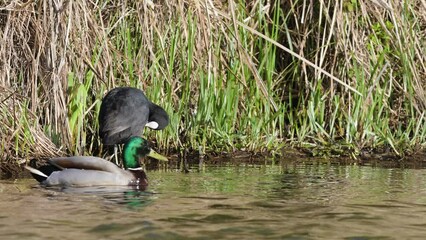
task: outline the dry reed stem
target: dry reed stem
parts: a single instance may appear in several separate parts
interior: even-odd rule
[[[94,110],[101,96],[112,87],[131,84],[130,74],[135,74],[137,87],[145,89],[150,86],[152,79],[164,79],[164,85],[171,85],[173,105],[177,109],[184,86],[184,78],[188,77],[191,84],[188,104],[196,105],[199,93],[199,74],[195,71],[186,76],[178,71],[184,68],[184,63],[176,63],[171,72],[168,60],[159,66],[160,57],[166,59],[169,53],[170,39],[176,26],[181,33],[178,47],[192,40],[195,44],[193,65],[205,70],[210,79],[215,79],[229,69],[230,56],[226,51],[215,53],[212,49],[220,35],[227,40],[222,44],[237,45],[236,51],[240,61],[249,68],[252,76],[238,75],[238,81],[247,90],[249,81],[254,81],[265,98],[277,111],[291,92],[304,96],[319,84],[326,86],[325,95],[330,102],[335,95],[340,95],[349,110],[355,94],[361,94],[356,88],[358,79],[351,73],[355,66],[360,67],[367,79],[373,79],[364,100],[367,107],[380,83],[388,81],[395,87],[395,105],[388,108],[395,116],[404,115],[403,102],[407,99],[413,102],[418,113],[422,116],[426,106],[426,57],[425,53],[426,19],[426,4],[424,0],[416,0],[409,5],[412,9],[404,9],[400,1],[356,1],[359,9],[353,10],[346,8],[347,1],[283,1],[279,6],[287,18],[280,19],[280,37],[275,40],[266,35],[256,17],[259,10],[272,25],[272,20],[267,15],[276,11],[274,1],[250,1],[246,3],[245,19],[238,15],[239,2],[229,1],[195,0],[166,2],[146,1],[111,1],[97,5],[89,1],[42,0],[38,1],[26,1],[8,0],[0,3],[0,98],[1,122],[8,123],[1,127],[3,149],[0,159],[20,159],[31,156],[41,157],[58,154],[60,149],[71,154],[74,148],[83,153],[87,139],[82,135],[77,137],[70,125],[71,104],[74,99],[70,99],[72,89],[68,82],[69,73],[73,73],[74,86],[88,84],[87,74],[90,69],[95,75],[84,106],[85,128],[80,130],[96,137]],[[260,38],[277,46],[280,50],[274,76],[277,80],[272,89],[267,89],[258,68],[258,50],[254,45],[256,38]],[[406,54],[406,63],[391,54],[386,55],[385,64],[373,76],[369,76],[379,55],[386,47],[378,45],[373,55],[368,45],[370,38],[381,38],[372,28],[378,24],[389,37],[389,44],[399,52],[409,48],[414,50]],[[139,42],[131,59],[124,53],[125,46],[117,40],[125,27],[142,35]],[[403,67],[408,68],[414,83],[415,97],[406,89],[402,77],[395,73]],[[251,34],[246,42],[252,46],[245,48],[242,43],[243,39],[237,33],[242,30]],[[127,61],[134,63],[134,73],[129,73],[125,66]],[[404,18],[406,11],[412,14],[415,21],[410,23]],[[58,147],[53,144],[51,139],[54,134],[60,135]],[[179,48],[178,55],[187,56],[187,49]],[[327,84],[322,83],[323,75],[333,80]],[[292,74],[298,75],[294,84],[289,84]],[[192,30],[188,18],[195,22],[196,28]],[[16,144],[24,148],[21,153],[14,148]],[[388,21],[393,25],[393,29],[386,28]],[[244,102],[239,104],[242,109],[246,109]],[[287,85],[296,89],[286,89]],[[47,134],[46,127],[52,129]],[[21,121],[25,116],[27,123]]]

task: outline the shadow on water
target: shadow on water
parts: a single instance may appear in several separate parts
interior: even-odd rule
[[[58,194],[51,194],[54,193],[64,193],[67,195],[59,195],[67,197],[71,196],[82,197],[82,198],[86,197],[95,196],[106,204],[114,205],[114,204],[123,206],[129,209],[134,210],[142,209],[148,206],[153,202],[156,197],[156,193],[148,191],[142,190],[136,187],[118,186],[85,187],[53,187],[45,188],[38,186],[33,187],[46,190],[46,197],[53,196],[51,195],[58,197]]]
[[[41,188],[31,179],[20,179],[14,182],[8,181],[0,182],[0,238],[53,238],[64,232],[68,232],[64,239],[84,238],[125,239],[234,239],[238,238],[271,239],[421,239],[426,233],[426,218],[426,170],[420,169],[378,167],[356,163],[347,164],[328,162],[285,161],[273,163],[241,163],[237,164],[193,165],[190,173],[185,174],[176,169],[149,170],[150,185],[147,191],[125,187],[55,188]]]

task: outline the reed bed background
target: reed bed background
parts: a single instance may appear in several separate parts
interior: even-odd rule
[[[157,150],[166,154],[183,149],[202,153],[240,150],[277,153],[285,146],[298,147],[309,150],[314,155],[351,155],[355,157],[363,151],[376,150],[391,151],[399,156],[423,149],[426,135],[425,107],[426,55],[426,2],[422,0],[399,1],[389,0],[364,1],[360,0],[220,1],[205,0],[169,1],[156,1],[100,0],[96,1],[34,0],[23,1],[1,0],[0,5],[0,126],[1,141],[0,158],[2,162],[21,162],[63,154],[102,155],[97,118],[102,98],[109,89],[118,86],[131,86],[143,89],[152,101],[164,107],[171,119],[170,125],[163,131],[145,131],[146,137],[154,143]]]

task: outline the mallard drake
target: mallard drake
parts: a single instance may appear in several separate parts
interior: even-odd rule
[[[148,183],[147,177],[139,162],[141,157],[148,156],[167,162],[167,158],[157,153],[149,147],[148,143],[145,139],[136,136],[129,139],[125,145],[123,151],[123,164],[125,169],[122,169],[113,163],[101,158],[90,156],[56,157],[48,160],[48,164],[37,169],[27,166],[26,167],[32,174],[35,179],[45,186],[126,186],[124,185],[146,187]]]

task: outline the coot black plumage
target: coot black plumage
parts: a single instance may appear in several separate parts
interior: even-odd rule
[[[104,145],[112,145],[125,143],[131,136],[141,136],[144,126],[157,130],[163,129],[169,124],[169,117],[165,110],[161,107],[151,102],[142,91],[136,88],[128,87],[118,87],[109,91],[102,101],[99,116],[99,122],[100,126],[99,133]]]

